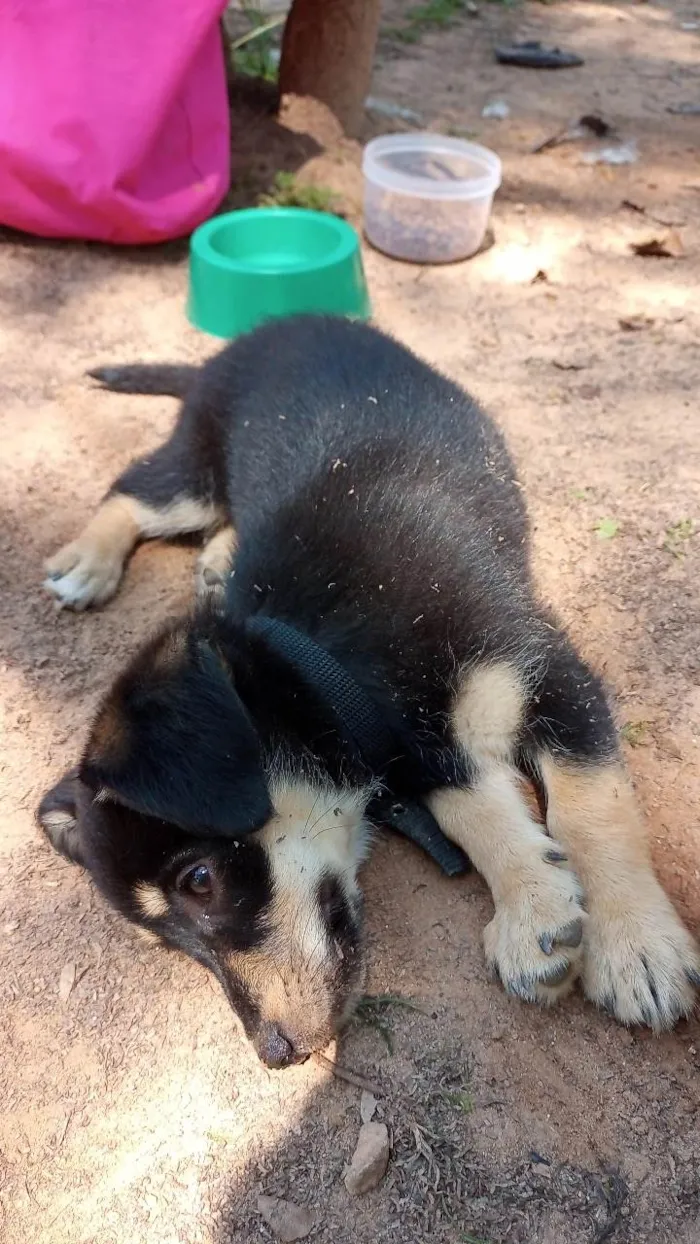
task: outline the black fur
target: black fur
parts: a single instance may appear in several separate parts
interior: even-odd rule
[[[201,613],[151,642],[121,678],[97,718],[76,785],[79,857],[120,910],[213,967],[254,1038],[260,1026],[245,986],[221,968],[222,947],[257,944],[271,897],[270,880],[254,832],[270,813],[269,772],[305,773],[316,786],[361,787],[377,775],[345,747],[331,719],[244,625],[256,613],[281,619],[312,638],[337,660],[374,701],[398,740],[391,773],[392,787],[412,796],[473,780],[475,761],[459,749],[451,733],[450,712],[460,670],[504,658],[523,671],[530,695],[517,753],[522,770],[534,775],[543,750],[583,763],[608,759],[616,750],[616,735],[601,685],[534,595],[528,564],[528,530],[521,489],[501,435],[473,399],[407,350],[372,328],[342,320],[303,317],[270,324],[226,347],[194,376],[191,369],[100,369],[95,375],[118,392],[185,392],[184,405],[170,440],[147,459],[133,464],[112,487],[158,509],[185,497],[217,506],[234,524],[238,544],[221,611]],[[324,919],[341,952],[333,980],[338,1012],[356,986],[357,912],[343,899],[324,909]],[[217,939],[172,878],[201,857],[212,860],[221,893]],[[166,919],[148,919],[134,898],[134,886],[145,879],[173,891],[173,906]]]
[[[108,709],[97,724],[83,759],[81,777],[96,793],[105,788],[125,806],[165,819],[184,830],[205,837],[235,837],[265,824],[272,811],[262,766],[259,740],[253,725],[233,685],[229,671],[205,637],[175,628],[144,649],[139,658],[113,687]],[[154,664],[154,647],[160,656]]]
[[[500,433],[467,394],[386,336],[359,324],[310,317],[269,325],[227,347],[204,367],[190,388],[172,439],[147,461],[130,468],[113,487],[158,506],[183,493],[220,505],[232,518],[238,541],[235,573],[228,583],[225,642],[242,651],[236,638],[246,617],[261,611],[289,621],[325,646],[373,696],[404,741],[404,780],[421,790],[455,778],[455,755],[446,721],[457,668],[505,657],[531,670],[532,697],[522,743],[522,762],[527,765],[541,746],[583,759],[615,751],[615,734],[602,687],[534,596],[528,566],[528,530],[521,489]],[[246,704],[264,733],[273,733],[284,690],[271,663],[249,661],[243,644],[240,674]],[[315,721],[303,721],[303,707],[295,700],[292,713],[294,731],[317,746]],[[129,368],[130,388],[137,387],[137,369]],[[147,389],[152,392],[156,373],[148,368]]]

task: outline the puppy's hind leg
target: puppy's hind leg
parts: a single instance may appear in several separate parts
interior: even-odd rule
[[[658,1031],[669,1027],[693,1010],[700,981],[700,953],[689,932],[684,927],[654,873],[645,830],[618,749],[613,722],[600,682],[578,657],[562,635],[552,645],[552,659],[530,722],[530,731],[539,745],[535,760],[546,794],[548,829],[564,846],[585,889],[589,914],[585,929],[583,983],[587,996],[626,1024],[645,1024]]]
[[[64,546],[47,562],[45,586],[59,606],[79,610],[106,603],[116,592],[128,557],[138,542],[145,539],[164,538],[206,530],[220,522],[224,516],[223,506],[216,496],[212,472],[191,443],[191,427],[180,421],[169,441],[151,455],[133,463],[114,484],[97,511],[77,539]]]
[[[206,543],[197,561],[195,577],[195,589],[199,600],[214,600],[218,597],[223,598],[226,581],[232,570],[236,544],[234,528],[228,525],[218,530]]]

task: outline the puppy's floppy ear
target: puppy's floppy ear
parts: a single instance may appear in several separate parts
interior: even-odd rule
[[[232,675],[208,639],[186,624],[179,624],[152,640],[118,680],[97,715],[82,762],[81,776],[98,798],[115,801],[147,815],[171,822],[184,830],[206,836],[241,836],[259,827],[273,814],[262,764],[258,736],[234,686]]]

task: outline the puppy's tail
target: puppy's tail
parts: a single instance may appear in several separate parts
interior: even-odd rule
[[[200,369],[196,366],[169,364],[129,364],[121,366],[105,366],[88,370],[87,375],[98,382],[104,390],[122,393],[148,395],[165,395],[182,398],[187,396]]]

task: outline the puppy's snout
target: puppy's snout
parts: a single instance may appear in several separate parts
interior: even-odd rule
[[[275,1025],[271,1023],[265,1023],[260,1030],[256,1044],[258,1054],[262,1062],[269,1068],[277,1069],[305,1061],[308,1056],[307,1052],[298,1050],[290,1039]]]

